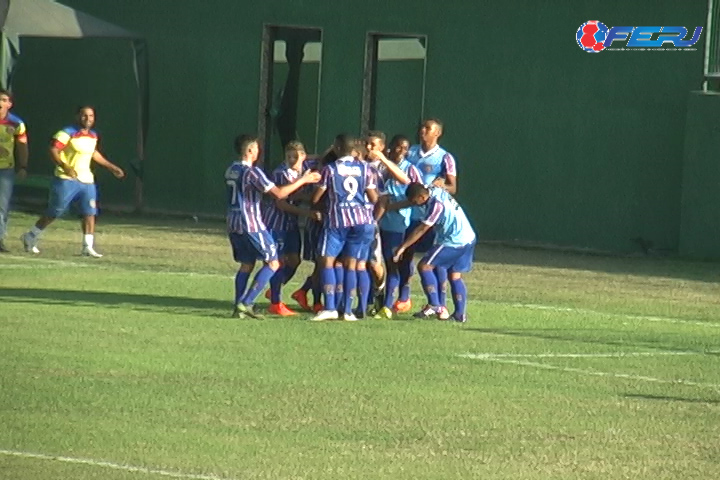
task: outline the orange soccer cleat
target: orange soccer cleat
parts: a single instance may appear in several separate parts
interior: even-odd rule
[[[296,301],[301,308],[305,311],[313,311],[312,307],[309,305],[307,297],[307,292],[301,289],[292,293],[291,298]]]
[[[412,307],[412,303],[410,299],[406,301],[396,301],[394,305],[393,306],[394,310],[399,313],[405,313],[410,311]]]
[[[268,310],[271,314],[283,316],[292,316],[297,314],[288,308],[283,302],[275,304],[271,304]]]

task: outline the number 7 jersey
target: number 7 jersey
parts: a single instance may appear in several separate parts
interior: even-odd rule
[[[366,191],[377,188],[375,175],[366,162],[360,161],[350,156],[346,156],[324,167],[318,188],[325,189],[327,198],[327,209],[325,217],[325,226],[329,228],[341,228],[359,225],[372,224],[374,221],[370,207],[371,203],[366,198]]]

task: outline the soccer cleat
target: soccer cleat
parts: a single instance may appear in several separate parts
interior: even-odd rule
[[[421,319],[426,319],[438,316],[438,311],[439,307],[434,307],[427,304],[423,309],[413,315],[413,317]]]
[[[394,310],[399,313],[405,313],[410,311],[412,307],[412,303],[410,299],[406,301],[396,301],[394,305],[393,306]]]
[[[38,254],[41,252],[37,247],[37,237],[32,236],[30,232],[26,232],[28,233],[23,234],[20,238],[24,246],[25,251],[29,253]]]
[[[271,314],[283,316],[292,316],[297,314],[287,307],[284,303],[281,302],[276,304],[271,304],[268,310],[269,313]]]
[[[245,311],[245,309],[243,305],[236,305],[231,316],[231,318],[236,319],[242,319],[246,318]]]
[[[461,323],[466,323],[468,319],[467,318],[467,314],[457,315],[459,314],[455,313],[452,315],[452,319],[456,322]]]
[[[361,311],[360,307],[358,307],[351,313],[358,319],[364,319],[366,316],[366,312]],[[374,315],[374,314],[375,313],[371,314]]]
[[[305,311],[311,311],[313,310],[308,301],[307,296],[307,292],[301,289],[292,293],[291,298],[296,301],[301,308]]]
[[[445,306],[441,306],[437,311],[437,316],[439,320],[445,321],[450,319],[450,314],[448,310]]]
[[[349,314],[345,313],[347,314],[343,314],[343,321],[350,322],[354,322],[359,320],[355,315],[351,313]]]
[[[95,251],[92,247],[88,246],[84,246],[80,255],[95,258],[101,258],[104,256]]]
[[[320,321],[337,320],[339,317],[338,312],[334,310],[322,310],[317,313],[317,315],[310,320],[318,322]]]
[[[0,240],[0,253],[10,253],[10,251],[6,246],[3,240]]]
[[[379,319],[392,319],[393,317],[393,313],[391,309],[387,307],[383,306],[380,310],[375,316],[374,318]]]
[[[324,307],[322,303],[317,303],[312,307],[312,311],[315,313],[318,313],[322,311],[323,311]]]
[[[255,309],[254,305],[246,305],[242,304],[238,306],[245,315],[247,317],[259,320],[265,319],[262,315],[255,311]]]

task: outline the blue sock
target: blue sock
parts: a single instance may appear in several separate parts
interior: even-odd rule
[[[369,271],[365,269],[366,270],[357,270],[357,283],[359,303],[359,308],[362,313],[366,313],[368,309],[368,305],[370,296],[371,284],[372,283]]]
[[[398,266],[398,271],[400,286],[399,301],[404,302],[409,301],[411,292],[410,287],[410,278],[412,274],[412,261],[402,261]]]
[[[283,284],[284,275],[282,269],[279,269],[273,276],[270,280],[271,303],[276,304],[280,303],[281,299],[281,288]]]
[[[334,269],[335,275],[336,288],[335,292],[336,296],[336,307],[341,314],[344,310],[344,304],[345,298],[344,293],[345,271],[343,265],[335,265]]]
[[[299,265],[285,265],[281,268],[282,274],[282,283],[287,284],[294,276],[298,269]]]
[[[324,310],[336,310],[336,305],[335,300],[336,284],[335,269],[331,267],[332,268],[324,268],[321,272],[321,280],[322,290],[324,294],[325,301],[324,306]]]
[[[275,275],[276,271],[272,270],[266,263],[257,273],[250,288],[243,297],[242,303],[246,305],[252,305],[257,297],[265,287],[271,278]]]
[[[433,270],[420,270],[420,276],[422,285],[428,300],[428,304],[433,307],[438,307],[439,303],[437,282],[437,278]]]
[[[384,306],[391,309],[393,307],[395,299],[395,290],[399,287],[400,283],[400,272],[396,269],[388,270],[386,283],[385,302]]]
[[[237,305],[241,303],[245,292],[250,275],[250,272],[244,272],[239,270],[236,275],[235,280],[235,304]]]
[[[313,280],[312,276],[308,276],[300,288],[302,291],[306,292],[310,291],[313,287]]]
[[[448,273],[446,268],[440,267],[435,267],[434,272],[436,276],[438,282],[439,300],[441,306],[445,306],[446,304]]]
[[[352,307],[354,298],[357,294],[358,276],[356,270],[346,270],[344,277],[344,292],[343,296],[344,300],[342,305],[343,313],[348,314],[352,313]]]
[[[466,286],[462,278],[455,280],[450,280],[451,291],[452,293],[455,310],[454,315],[460,316],[466,314],[467,291]]]

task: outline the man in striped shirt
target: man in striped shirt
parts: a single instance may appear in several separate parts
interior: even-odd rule
[[[345,268],[343,295],[344,299],[344,307],[343,320],[352,321],[358,320],[351,312],[357,285],[356,267],[372,242],[375,228],[372,213],[367,204],[377,202],[376,179],[367,163],[355,158],[358,153],[355,139],[346,136],[338,147],[337,152],[340,158],[324,167],[321,180],[313,197],[313,203],[317,205],[325,195],[327,202],[327,208],[319,250],[322,264],[321,282],[323,286],[325,302],[323,311],[319,312],[313,320],[317,321],[338,319],[335,301],[336,277],[334,268],[335,260],[343,252]]]
[[[235,307],[233,318],[260,318],[253,306],[255,299],[278,269],[279,265],[277,246],[263,220],[261,202],[263,194],[268,194],[278,199],[284,199],[304,185],[317,182],[321,176],[315,172],[308,172],[292,183],[277,187],[255,163],[259,157],[259,144],[257,138],[249,135],[239,135],[235,141],[235,149],[239,157],[226,171],[225,176],[228,198],[227,225],[234,258],[240,265],[235,281]],[[257,259],[263,260],[264,265],[257,273],[250,288],[246,290],[250,275]]]
[[[294,275],[300,265],[301,237],[299,222],[299,215],[318,221],[323,217],[319,212],[299,207],[303,194],[297,191],[290,199],[277,199],[266,207],[264,214],[264,220],[276,243],[282,266],[270,280],[269,297],[271,301],[269,312],[276,315],[287,316],[296,314],[281,301],[281,289]],[[306,167],[306,153],[303,144],[297,141],[290,141],[285,148],[285,162],[274,170],[271,177],[273,182],[279,186],[287,185],[296,182],[302,175]]]

